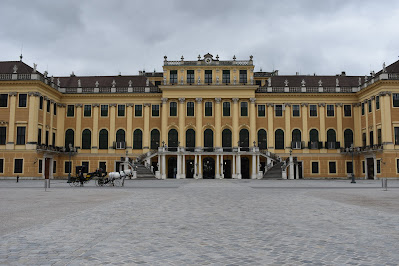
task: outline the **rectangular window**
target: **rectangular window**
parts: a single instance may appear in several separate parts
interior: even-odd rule
[[[247,83],[247,70],[240,70],[240,74],[239,79],[240,79],[240,83],[245,84]]]
[[[346,173],[348,174],[352,174],[353,166],[351,161],[347,161],[346,164]]]
[[[38,173],[42,173],[42,161],[40,158],[38,161]]]
[[[64,173],[72,173],[71,164],[69,161],[65,161],[65,164]]]
[[[56,173],[56,162],[54,159],[53,164],[53,173]]]
[[[300,115],[300,106],[298,105],[292,105],[292,116],[295,117],[299,117]]]
[[[381,140],[382,136],[382,132],[381,129],[377,129],[377,144],[380,145],[382,144],[382,138]]]
[[[282,117],[282,105],[275,105],[275,116],[278,117]]]
[[[351,115],[351,105],[344,105],[344,116],[346,117],[350,117]]]
[[[14,173],[23,173],[23,159],[15,159],[14,162]]]
[[[376,165],[377,169],[377,174],[381,173],[381,160],[376,160],[377,166]]]
[[[155,117],[159,117],[159,113],[160,109],[159,111],[160,106],[158,105],[152,105],[152,116]]]
[[[258,117],[265,117],[265,105],[258,105]]]
[[[195,82],[194,71],[195,70],[187,70],[187,83],[190,84],[194,83]]]
[[[205,116],[212,116],[212,102],[205,102]]]
[[[0,145],[5,145],[6,143],[6,129],[8,128],[4,127],[0,127]]]
[[[54,111],[54,115],[57,115],[57,105],[58,104],[54,103],[54,108],[53,106]]]
[[[17,140],[16,144],[19,145],[24,145],[25,143],[25,137],[26,127],[17,127]]]
[[[393,97],[393,107],[399,107],[399,94],[395,93],[394,92],[392,99]]]
[[[399,159],[397,159],[397,173],[399,173]]]
[[[82,161],[82,169],[83,167],[82,172],[84,173],[88,173],[89,171],[89,162],[88,161],[84,161],[83,163]]]
[[[329,162],[329,173],[331,174],[335,174],[336,172],[336,162]]]
[[[176,84],[177,82],[177,70],[170,70],[170,83],[172,84]]]
[[[39,103],[39,107],[42,111],[43,107],[43,103],[44,99],[43,96],[40,96]]]
[[[361,112],[363,116],[365,113],[365,106],[363,102],[361,105]]]
[[[27,107],[27,94],[19,94],[19,102],[18,107]]]
[[[380,108],[380,97],[378,96],[376,96],[376,110],[379,110]]]
[[[367,143],[366,145],[366,133],[363,133],[362,136],[363,147],[366,147]]]
[[[74,117],[74,107],[75,109],[74,105],[68,105],[67,108],[67,117]]]
[[[56,139],[56,135],[53,131],[52,136],[52,146],[55,147]]]
[[[187,116],[194,116],[194,102],[187,102]]]
[[[106,166],[106,162],[102,161],[103,162],[99,162],[99,168],[103,171],[101,172],[106,172],[107,170]]]
[[[101,117],[107,117],[108,115],[108,105],[101,105]]]
[[[7,107],[8,105],[8,94],[0,94],[0,107]]]
[[[223,70],[222,81],[222,83],[227,84],[231,83],[230,82],[230,70]]]
[[[4,173],[4,159],[0,159],[0,173]]]
[[[40,127],[38,130],[38,144],[41,145],[42,143],[42,130]]]
[[[89,105],[84,105],[84,117],[91,117],[91,107],[93,106]]]
[[[399,127],[395,127],[394,130],[394,137],[395,145],[399,145]]]
[[[230,102],[223,102],[223,116],[230,116]]]
[[[45,141],[46,146],[50,145],[49,144],[49,131],[46,130]]]
[[[317,105],[310,105],[309,107],[310,113],[310,117],[317,117]]]
[[[327,116],[329,117],[333,117],[334,115],[334,105],[327,105]]]
[[[208,84],[212,83],[212,70],[205,70],[205,83],[209,83]]]
[[[312,162],[312,174],[316,174],[319,173],[319,162]]]
[[[255,83],[255,85],[260,86],[262,85],[262,81],[260,80],[256,80]]]
[[[171,102],[169,103],[170,105],[170,114],[168,115],[173,116],[177,116],[177,102]]]
[[[46,107],[47,111],[48,112],[50,113],[51,101],[50,100],[47,100],[47,109]]]
[[[124,117],[125,115],[125,105],[118,105],[118,116],[120,117]]]
[[[141,117],[142,115],[142,105],[135,105],[135,116],[137,117]]]
[[[374,145],[374,141],[373,136],[374,136],[373,131],[371,131],[369,132],[370,142],[370,146],[373,146]]]
[[[161,81],[155,81],[155,86],[160,86],[161,85]]]
[[[241,116],[248,116],[248,103],[246,102],[241,102]]]
[[[365,171],[365,161],[362,161],[362,172],[364,175]]]
[[[372,112],[372,104],[371,100],[368,100],[368,112]]]

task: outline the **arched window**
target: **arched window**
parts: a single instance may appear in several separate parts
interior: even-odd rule
[[[213,149],[213,131],[210,129],[206,129],[204,132],[204,148],[208,148],[209,151],[212,147]]]
[[[158,149],[160,142],[160,134],[159,130],[155,129],[154,128],[151,132],[151,147],[149,148],[154,149]]]
[[[188,129],[186,132],[186,148],[190,149],[192,152],[195,147],[195,131],[192,129]]]
[[[85,129],[82,133],[82,149],[91,149],[91,131],[89,129]]]
[[[101,131],[100,129],[99,136],[99,149],[108,149],[108,131],[106,129],[102,129]]]
[[[301,147],[301,131],[298,129],[294,129],[292,132],[292,148],[295,149],[300,149]]]
[[[275,149],[283,149],[285,148],[284,141],[284,131],[280,129],[277,129],[275,132]]]
[[[260,150],[264,150],[267,149],[267,134],[266,130],[262,129],[261,128],[258,132],[258,145]]]
[[[125,131],[123,129],[119,129],[116,133],[116,142],[125,142]]]
[[[136,129],[135,131],[134,129],[133,136],[133,149],[142,149],[142,131],[140,129]]]
[[[74,146],[74,130],[72,129],[68,129],[65,134],[65,147],[68,152],[69,150],[69,144],[71,144],[73,148]]]
[[[171,129],[168,133],[168,144],[169,148],[174,148],[178,147],[178,133],[176,129]]]
[[[244,149],[249,147],[249,131],[246,129],[241,129],[239,135],[239,141],[240,147],[244,148]]]
[[[309,148],[312,149],[319,149],[319,136],[318,131],[317,129],[313,129],[311,130],[310,131],[310,135],[309,133],[310,137]]]
[[[222,132],[222,147],[225,148],[231,148],[232,146],[232,133],[230,129],[224,129]]]
[[[327,148],[330,149],[335,149],[336,147],[336,133],[334,129],[329,129],[327,132]]]
[[[350,148],[353,143],[353,131],[350,129],[346,129],[344,132],[344,142],[345,148]]]

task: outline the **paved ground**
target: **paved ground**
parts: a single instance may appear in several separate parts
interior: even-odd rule
[[[306,264],[317,265],[399,265],[399,181],[389,181],[389,191],[382,191],[380,181],[360,181],[352,185],[348,181],[270,180],[179,180],[127,181],[125,188],[98,188],[92,183],[83,188],[77,187],[70,188],[64,181],[53,181],[50,192],[44,192],[42,181],[22,181],[18,183],[2,180],[0,184],[0,265],[77,265],[122,264],[175,265],[296,265]]]

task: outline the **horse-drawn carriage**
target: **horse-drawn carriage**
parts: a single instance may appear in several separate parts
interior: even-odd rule
[[[70,186],[78,186],[82,183],[87,183],[91,180],[97,177],[98,179],[102,179],[106,177],[107,176],[107,172],[103,172],[102,169],[97,169],[95,172],[87,173],[87,171],[85,168],[85,166],[76,166],[76,174],[75,176],[71,176],[71,178],[70,183],[69,181]],[[82,179],[81,181],[81,176],[79,175],[82,175]]]
[[[100,177],[96,180],[96,185],[99,186],[107,186],[105,185],[112,186],[124,186],[124,182],[125,178],[130,177],[132,177],[133,173],[130,169],[128,169],[118,172],[110,172],[106,178],[106,176]]]

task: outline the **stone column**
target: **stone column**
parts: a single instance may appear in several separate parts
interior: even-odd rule
[[[239,140],[239,134],[238,130],[239,126],[239,110],[238,103],[239,99],[237,98],[232,98],[233,106],[233,111],[232,124],[233,130],[232,134],[233,142],[233,147],[236,146]]]
[[[376,109],[375,100],[375,96],[372,96],[371,100],[373,104],[371,105],[375,107],[372,108],[372,115],[373,131],[373,140],[374,144],[378,144],[378,135],[376,121]],[[376,164],[373,165],[375,165],[374,169],[376,169]]]
[[[145,153],[149,151],[149,144],[150,134],[149,130],[150,114],[150,108],[151,104],[149,103],[145,103],[143,104],[144,108],[144,122],[143,141],[143,152]]]
[[[286,148],[285,152],[289,153],[289,148],[287,147],[291,147],[291,140],[292,136],[290,120],[291,118],[291,104],[289,103],[285,103],[285,110],[284,114],[285,124],[285,144]]]
[[[394,148],[392,128],[391,105],[392,107],[391,98],[391,92],[381,92],[380,94],[382,99],[381,102],[381,107],[383,112],[382,115],[382,137],[383,137],[382,141],[384,145],[384,150],[385,148],[386,147],[392,149]]]
[[[249,143],[257,142],[256,135],[256,98],[250,98],[250,139]]]
[[[76,110],[76,118],[75,137],[76,135],[75,143],[75,147],[78,149],[80,149],[81,145],[81,136],[82,132],[81,128],[82,112],[82,104],[75,104]],[[46,130],[43,128],[44,129],[43,132]]]
[[[220,157],[221,164],[219,165],[221,165],[220,170],[220,178],[223,179],[224,177],[224,165],[223,154],[221,154]]]
[[[115,153],[115,149],[113,149],[113,143],[115,142],[116,138],[115,128],[116,112],[116,105],[118,104],[113,103],[109,105],[110,107],[109,120],[110,120],[109,139],[109,148],[108,153]]]
[[[197,106],[195,114],[196,114],[196,132],[195,137],[196,135],[196,144],[197,148],[199,148],[203,147],[202,140],[202,135],[203,137],[202,130],[202,119],[203,115],[202,108],[202,98],[196,98]]]
[[[296,174],[295,179],[299,179],[299,169],[298,164],[295,165],[296,169]]]
[[[161,177],[162,179],[166,179],[166,163],[165,154],[163,154],[162,157],[162,172]]]
[[[337,141],[340,142],[341,147],[344,147],[343,131],[343,127],[342,116],[343,118],[342,108],[343,104],[341,103],[336,103],[336,107],[337,127]]]
[[[17,92],[10,92],[9,95],[10,96],[9,101],[9,109],[10,111],[8,129],[8,141],[6,145],[6,149],[14,149],[15,141],[15,120],[16,104]]]
[[[127,111],[126,115],[127,117],[127,121],[126,140],[126,149],[130,151],[131,153],[132,146],[132,142],[133,118],[133,103],[128,103],[126,105]],[[160,159],[159,157],[158,163],[160,164]],[[161,170],[160,168],[157,170]]]
[[[308,119],[308,103],[301,103],[302,109],[301,107],[302,125],[302,138],[304,142],[306,148],[303,151],[303,153],[309,153],[308,146],[309,138]]]
[[[168,106],[167,101],[168,103],[168,98],[162,98],[162,108],[161,127],[161,142],[168,143],[168,139],[167,134],[168,134],[167,130],[168,120]]]
[[[186,166],[185,155],[183,154],[181,155],[182,159],[182,170],[181,175],[180,177],[184,179],[186,178]]]
[[[294,168],[293,159],[292,155],[290,155],[289,160],[289,179],[294,179]]]
[[[180,179],[181,171],[181,155],[177,155],[177,168],[176,179]]]
[[[98,126],[99,118],[99,111],[100,105],[98,103],[92,104],[93,112],[93,123],[92,142],[92,148],[91,152],[95,154],[98,150],[99,140],[99,135],[98,137],[99,131],[99,124]]]
[[[29,92],[29,113],[28,130],[27,135],[28,133],[27,144],[27,149],[36,149],[36,147],[38,136],[38,112],[39,106],[38,108],[39,98],[40,94],[36,92]]]
[[[202,171],[202,161],[201,154],[199,154],[198,157],[198,178],[201,179],[203,178]]]
[[[53,126],[54,120],[54,101],[52,100],[50,100],[50,116],[49,133],[49,145],[52,145],[53,141],[53,130],[54,124]],[[50,162],[52,162],[53,158],[52,160],[52,157]]]
[[[50,157],[49,168],[49,179],[54,179],[53,172],[54,161],[53,157]]]
[[[369,129],[368,114],[368,107],[367,100],[362,103],[365,105],[365,115],[364,113],[366,128],[366,145],[370,145],[371,141],[370,143],[369,133]]]
[[[186,145],[185,136],[185,98],[179,98],[178,114],[179,132],[178,136],[180,141],[180,145],[183,147],[187,146]]]
[[[352,104],[353,111],[354,125],[354,130],[353,134],[354,140],[354,145],[355,147],[359,147],[362,146],[362,135],[361,124],[361,120],[360,103],[354,103],[356,104]]]
[[[215,175],[215,179],[220,179],[220,173],[219,171],[220,167],[219,156],[220,155],[216,154],[216,165],[215,169],[216,171]]]
[[[273,109],[273,103],[267,103],[267,113],[268,127],[267,136],[268,140],[267,141],[268,149],[270,152],[274,152],[274,147],[275,143],[274,138],[274,127],[273,122],[274,118]]]
[[[222,129],[221,120],[221,98],[215,98],[215,146],[216,148],[220,148],[222,146],[221,143],[222,138],[221,133],[221,127]]]
[[[45,139],[47,128],[47,101],[49,101],[49,98],[45,96],[43,98],[43,112],[42,129],[42,133],[41,131],[42,136],[41,137],[42,143],[45,143]],[[76,139],[75,142],[74,141],[76,147],[80,147],[80,146]],[[78,138],[77,133],[77,129],[75,126],[75,134],[76,138]],[[75,118],[77,118],[77,114],[75,112]]]
[[[235,179],[237,178],[236,173],[236,166],[235,168],[236,161],[236,157],[235,155],[231,156],[233,157],[232,162],[232,178]]]
[[[197,155],[194,155],[194,178],[198,179],[196,178],[198,178],[197,173],[198,175],[198,171],[197,167],[198,167]]]
[[[325,119],[325,103],[319,103],[319,110],[320,128],[320,140],[323,144],[323,147],[326,146],[324,145],[327,140],[326,137]],[[320,150],[321,153],[325,153],[327,152],[326,148],[324,148]]]
[[[65,109],[66,105],[64,104],[57,104],[57,131],[56,142],[56,146],[63,147],[65,143],[65,139],[64,133],[65,135],[64,128],[64,124],[66,113],[65,115],[66,107]],[[37,133],[36,134],[35,142],[36,140],[37,142]],[[37,132],[37,128],[36,127],[36,132]]]
[[[241,158],[239,152],[238,155],[236,157],[237,160],[236,167],[237,168],[236,173],[237,179],[242,179],[241,170]]]
[[[257,159],[255,154],[253,154],[252,157],[252,172],[251,179],[257,179]]]

